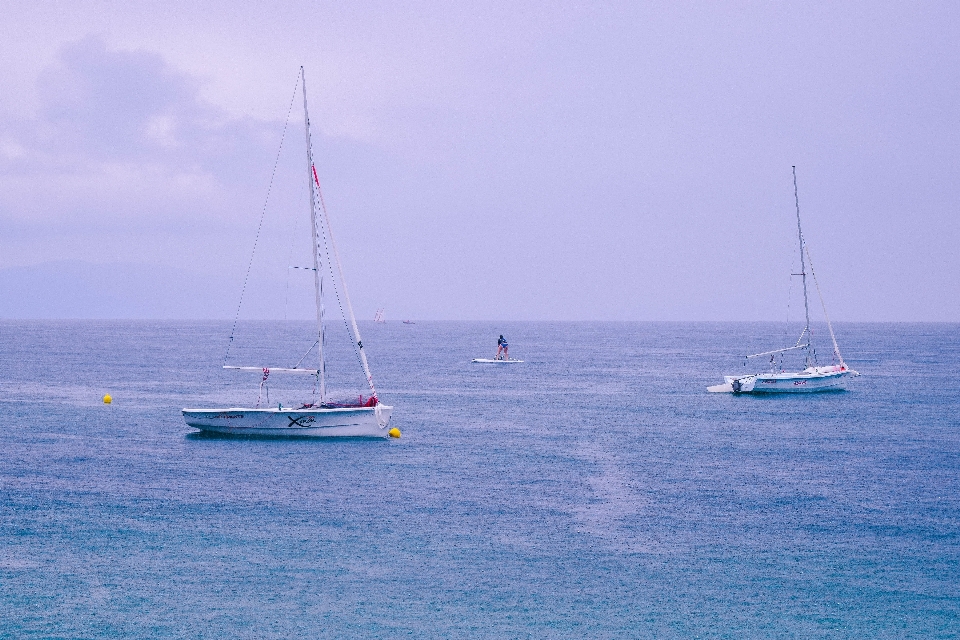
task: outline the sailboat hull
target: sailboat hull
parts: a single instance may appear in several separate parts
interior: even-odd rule
[[[845,388],[848,377],[860,375],[857,372],[845,367],[832,366],[828,367],[811,367],[799,372],[768,373],[745,376],[724,376],[725,384],[707,388],[710,392],[719,392],[760,394],[769,393],[806,393],[841,390]]]
[[[237,435],[315,437],[388,437],[388,426],[393,406],[379,405],[375,407],[314,408],[299,409],[273,408],[182,409],[186,424],[201,431]]]

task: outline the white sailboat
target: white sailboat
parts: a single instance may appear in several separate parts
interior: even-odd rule
[[[797,341],[793,346],[745,356],[749,359],[769,356],[771,365],[769,372],[737,376],[724,376],[724,384],[707,387],[709,392],[746,393],[804,393],[844,389],[848,377],[859,376],[859,373],[849,368],[842,358],[813,268],[812,259],[805,243],[801,227],[795,165],[793,171],[798,235],[801,263],[801,275],[803,286],[804,304],[806,324]],[[820,299],[833,347],[833,364],[821,367],[817,361],[816,350],[812,347],[806,271],[808,263]],[[803,349],[805,353],[805,369],[795,372],[782,371],[782,353]]]
[[[202,431],[241,435],[296,436],[386,437],[397,434],[396,430],[387,430],[393,407],[380,404],[344,279],[338,251],[332,235],[329,218],[319,189],[319,182],[314,164],[304,71],[301,67],[309,189],[315,300],[316,305],[318,369],[299,368],[303,358],[293,367],[229,366],[224,364],[225,369],[262,373],[260,393],[256,407],[202,408],[186,408],[182,411],[186,424]],[[332,269],[335,262],[353,339],[370,392],[369,398],[345,402],[334,402],[328,396],[325,377],[323,281],[322,268]],[[309,375],[315,379],[313,399],[298,407],[260,407],[262,395],[269,376],[275,374]],[[325,236],[333,248],[332,256],[323,250]]]

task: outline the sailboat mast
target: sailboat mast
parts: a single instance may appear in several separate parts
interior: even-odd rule
[[[796,167],[792,166],[795,191],[795,198],[798,233],[799,246],[801,261],[801,274],[803,288],[805,311],[805,318],[806,322],[804,331],[807,338],[806,344],[807,348],[806,359],[807,366],[810,366],[811,362],[810,344],[811,344],[810,324],[808,298],[806,275],[806,265],[804,253],[804,243],[800,221],[800,215],[796,171]]]
[[[307,103],[307,94],[304,69],[301,65],[301,71],[307,155],[307,165],[310,199],[311,231],[313,254],[314,282],[318,341],[318,357],[319,361],[318,374],[320,400],[322,404],[326,399],[325,379],[324,344],[324,312],[322,292],[322,277],[319,259],[320,251],[317,218],[316,194],[314,188],[314,164],[309,117]]]

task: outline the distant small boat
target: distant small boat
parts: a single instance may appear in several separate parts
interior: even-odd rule
[[[771,372],[736,376],[724,376],[725,383],[706,388],[711,393],[803,393],[844,389],[847,378],[861,375],[848,367],[841,355],[816,278],[809,252],[802,235],[795,167],[793,167],[797,223],[801,262],[801,274],[802,278],[806,324],[795,346],[749,355],[747,359],[770,356]],[[815,350],[812,348],[806,273],[808,263],[818,292],[833,346],[834,364],[827,366],[818,366]],[[806,350],[805,368],[798,372],[786,372],[779,369],[782,363],[777,360],[777,355],[794,350]]]
[[[376,311],[374,319],[374,323],[385,323],[384,313],[384,309],[382,307]]]
[[[511,364],[522,363],[525,361],[514,359],[481,358],[477,358],[472,360],[473,363],[491,364]]]
[[[405,320],[404,319],[403,324],[411,325],[415,324],[415,322],[410,320]]]

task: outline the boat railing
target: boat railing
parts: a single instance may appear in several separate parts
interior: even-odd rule
[[[801,345],[797,345],[790,347],[744,356],[748,359],[763,356],[771,355],[788,351],[799,349],[806,349],[810,345],[805,344]]]
[[[255,371],[265,373],[284,373],[307,374],[316,376],[320,372],[316,369],[311,369],[272,367],[229,366],[224,364],[223,368],[226,369],[246,371]]]

